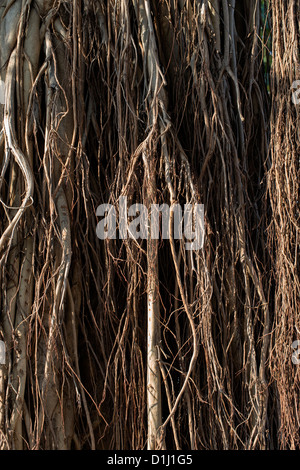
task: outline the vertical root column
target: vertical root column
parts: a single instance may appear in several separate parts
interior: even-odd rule
[[[157,448],[158,436],[158,431],[161,425],[162,420],[161,413],[161,381],[159,364],[158,359],[158,350],[160,339],[160,316],[159,293],[158,253],[158,240],[152,240],[149,233],[147,248],[147,273],[148,277],[147,286],[147,290],[148,294],[147,299],[147,333],[148,337],[147,348],[147,404],[148,426],[148,450],[154,450]],[[156,201],[156,171],[154,158],[149,151],[149,169],[148,202],[149,206]]]
[[[148,426],[148,450],[155,450],[157,447],[158,435],[158,431],[161,424],[161,382],[158,358],[158,347],[160,339],[159,305],[157,284],[156,280],[155,271],[148,264],[148,274],[149,278],[148,283],[148,334],[147,367],[147,404]],[[148,252],[148,256],[153,255],[153,247],[149,247]],[[153,244],[150,241],[149,245]]]

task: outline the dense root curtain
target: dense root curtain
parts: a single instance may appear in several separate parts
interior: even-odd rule
[[[272,164],[268,176],[269,197],[272,209],[272,222],[269,229],[273,258],[273,272],[275,289],[274,296],[274,321],[272,335],[272,346],[270,356],[271,377],[275,384],[275,392],[277,397],[276,412],[279,418],[278,423],[279,444],[281,448],[299,449],[300,440],[299,429],[299,399],[300,383],[298,354],[300,334],[300,281],[299,246],[300,222],[299,199],[300,164],[300,141],[299,137],[300,119],[300,102],[293,96],[299,87],[300,71],[299,61],[300,53],[300,13],[298,1],[273,1],[273,23],[274,27],[273,42],[274,54],[272,72],[272,82],[271,147]],[[294,352],[295,361],[290,360]]]
[[[0,78],[5,84],[5,103],[2,107],[0,145],[1,177],[0,259],[1,275],[1,337],[7,349],[6,365],[0,367],[0,444],[5,449],[261,449],[298,446],[296,423],[287,410],[298,394],[297,369],[293,369],[294,388],[285,388],[291,376],[282,358],[287,356],[299,313],[299,264],[296,246],[299,235],[298,189],[299,173],[299,150],[296,138],[298,110],[287,105],[288,98],[282,96],[283,65],[292,62],[281,42],[280,26],[287,21],[285,41],[297,56],[296,2],[273,2],[274,52],[273,81],[269,87],[270,54],[266,46],[270,27],[268,1],[112,0],[105,2],[97,0],[17,0],[0,2]],[[131,239],[117,230],[117,238],[97,239],[97,206],[108,203],[115,207],[117,216],[125,196],[128,206],[142,202],[151,211],[151,204],[171,207],[168,217],[169,237]],[[205,204],[205,240],[203,249],[186,250],[186,240],[174,237],[174,205]],[[269,128],[270,91],[274,99]],[[290,64],[288,78],[295,78]]]

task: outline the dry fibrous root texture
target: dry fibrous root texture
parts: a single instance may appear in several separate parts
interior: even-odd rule
[[[277,401],[275,410],[278,418],[279,447],[294,449],[299,448],[300,439],[299,430],[299,389],[300,385],[299,366],[291,361],[292,345],[295,340],[299,340],[300,328],[299,320],[300,316],[299,241],[300,218],[299,207],[299,191],[300,169],[299,165],[300,145],[299,133],[300,123],[300,105],[293,98],[294,82],[300,79],[299,59],[300,55],[300,22],[299,3],[292,1],[273,0],[273,48],[274,52],[271,83],[273,98],[271,120],[271,143],[272,165],[268,176],[269,196],[272,207],[273,219],[269,229],[270,243],[272,250],[274,273],[274,323],[272,331],[272,344],[270,356],[271,376],[274,382],[274,393]]]
[[[282,360],[276,351],[283,313],[291,329],[297,310],[297,298],[290,285],[298,267],[295,263],[296,223],[296,146],[290,155],[294,166],[288,167],[282,156],[284,147],[273,149],[287,173],[280,175],[281,198],[290,195],[283,216],[279,211],[280,201],[272,199],[272,209],[278,210],[277,227],[293,231],[294,239],[284,232],[277,248],[287,247],[278,286],[276,330],[272,329],[269,274],[271,259],[265,237],[271,209],[266,203],[266,171],[277,178],[278,165],[270,168],[268,149],[269,98],[265,83],[260,32],[264,28],[260,1],[110,0],[106,2],[95,0],[17,0],[0,2],[0,77],[6,87],[5,104],[2,111],[0,148],[1,166],[1,338],[7,345],[7,362],[0,375],[0,443],[4,449],[261,449],[276,447],[284,400],[294,400],[276,383],[281,380]],[[205,204],[205,237],[203,249],[186,251],[185,241],[174,237],[174,211],[169,216],[170,239],[97,238],[96,208],[106,202],[117,208],[126,195],[128,208],[134,203],[155,204]],[[282,124],[282,140],[289,136],[289,146],[297,129],[295,119],[287,131]],[[273,340],[272,383],[269,358],[271,331]],[[281,288],[294,299],[279,297]],[[282,44],[282,65],[288,52]],[[291,185],[284,186],[285,176]]]

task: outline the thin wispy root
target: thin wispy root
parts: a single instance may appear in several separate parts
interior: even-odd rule
[[[6,343],[6,365],[0,365],[0,449],[254,449],[299,448],[299,368],[292,363],[292,344],[299,332],[299,109],[289,101],[291,83],[298,78],[295,63],[299,55],[299,13],[293,0],[272,0],[270,12],[266,1],[182,0],[67,0],[0,0],[0,79],[6,84],[5,103],[1,111],[0,156],[1,174],[0,261],[1,291],[0,339]],[[151,204],[205,204],[205,242],[202,250],[187,251],[185,241],[174,238],[174,213],[170,211],[170,240],[98,239],[96,208],[107,202],[115,206],[126,195],[128,206],[138,202],[150,209]],[[271,26],[273,35],[272,75],[268,48]]]

